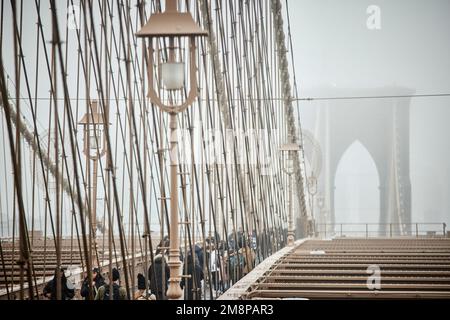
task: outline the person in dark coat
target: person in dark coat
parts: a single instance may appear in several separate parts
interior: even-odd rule
[[[165,299],[166,292],[168,287],[168,281],[170,277],[170,271],[169,267],[165,258],[162,254],[157,254],[154,259],[154,263],[150,266],[148,272],[148,276],[150,280],[150,288],[152,293],[156,295],[158,300],[162,300]],[[163,259],[164,261],[164,268],[165,274],[163,279]],[[165,288],[163,291],[163,280],[165,277],[165,282],[164,284]],[[156,279],[154,278],[156,273]]]
[[[124,300],[128,300],[127,290],[120,285],[120,271],[116,268],[112,268],[112,277],[110,277],[110,281],[112,281],[112,292],[110,292],[110,288],[111,284],[106,284],[106,283],[99,288],[95,297],[95,300],[112,300]]]
[[[145,290],[146,288],[146,281],[145,276],[141,273],[139,273],[137,277],[138,289],[139,290]]]
[[[203,248],[198,244],[199,243],[195,244],[195,248],[194,249],[197,256],[198,262],[200,266],[203,266],[204,259]]]
[[[93,293],[93,297],[95,297],[97,293],[99,288],[105,284],[105,281],[101,273],[99,268],[94,268],[92,271],[93,282],[92,285],[94,291]],[[83,298],[88,298],[89,294],[89,278],[86,276],[81,287],[80,294]]]
[[[137,278],[137,282],[138,290],[134,295],[134,300],[137,300],[141,298],[145,298],[146,296],[146,292],[145,292],[147,288],[146,280],[145,276],[141,273],[138,273]]]
[[[196,254],[192,255],[193,254],[189,251],[187,255],[186,261],[187,265],[187,275],[192,275],[186,281],[184,277],[181,282],[181,286],[184,287],[186,283],[185,294],[184,300],[196,300],[201,298],[201,281],[203,280],[204,276],[202,268],[199,263],[196,257]]]
[[[70,281],[68,281],[66,277],[63,269],[60,270],[61,278],[61,299],[64,300],[69,300],[73,298],[75,294],[75,289],[73,285]],[[55,269],[54,278],[48,282],[44,288],[43,292],[44,296],[52,300],[56,300],[57,298],[57,269]]]

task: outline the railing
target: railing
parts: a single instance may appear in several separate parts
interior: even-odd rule
[[[76,290],[80,289],[85,276],[84,270],[78,264],[73,266],[68,266],[65,274],[68,280],[74,285]],[[38,291],[41,297],[43,289],[46,284],[52,277],[48,275],[46,276],[37,278],[35,283],[32,285],[37,285]],[[22,289],[20,284],[16,284],[11,288],[9,288],[9,292],[11,299],[15,300]],[[140,252],[135,254],[136,264],[136,269],[140,270],[145,258],[145,253]],[[114,256],[117,256],[117,258],[113,258],[111,262],[115,268],[118,264],[122,264],[122,257],[113,251]],[[5,287],[0,290],[0,300],[7,300],[7,291]],[[109,266],[109,261],[105,260],[100,262],[100,268],[104,270],[108,270]],[[24,283],[23,286],[24,297],[28,299],[28,283]],[[131,254],[126,257],[126,261],[130,261],[132,256]],[[134,285],[130,287],[132,290],[135,286]],[[147,254],[150,256],[150,253]]]
[[[340,223],[328,224],[324,224],[316,224],[315,233],[316,237],[322,238],[337,237],[388,237],[408,237],[412,236],[419,237],[450,237],[446,230],[446,223],[410,223],[406,224],[392,223]],[[403,232],[402,233],[402,229],[407,231]]]

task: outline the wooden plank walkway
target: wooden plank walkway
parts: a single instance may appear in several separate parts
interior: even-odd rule
[[[275,255],[267,259],[267,263],[245,277],[220,298],[224,299],[375,299],[386,299],[450,299],[450,238],[382,238],[374,239],[340,238],[330,240],[319,240],[313,239],[297,242],[295,247],[285,248]],[[379,278],[374,278],[377,274],[372,273],[379,268]]]

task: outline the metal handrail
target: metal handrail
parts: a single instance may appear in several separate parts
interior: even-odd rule
[[[316,237],[320,237],[322,233],[325,238],[330,234],[342,236],[349,234],[354,234],[358,233],[363,234],[368,238],[370,234],[377,233],[378,235],[385,233],[392,237],[395,235],[404,236],[409,236],[414,234],[417,237],[425,232],[425,235],[430,236],[438,236],[441,231],[443,237],[449,236],[446,233],[446,223],[319,223],[315,225]],[[401,232],[401,228],[399,231],[394,231],[394,227],[398,227],[415,227],[415,232],[410,231],[406,233]],[[344,230],[344,226],[361,226],[365,229],[357,230]],[[369,230],[369,226],[375,226],[380,227],[385,226],[389,226],[389,230],[383,230],[379,227],[378,230]],[[432,230],[425,230],[423,229],[428,226],[439,226],[439,228],[435,228]]]

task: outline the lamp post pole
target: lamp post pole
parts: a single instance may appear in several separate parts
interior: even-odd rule
[[[91,219],[92,227],[92,231],[93,235],[92,236],[93,240],[92,247],[93,247],[92,254],[92,258],[93,266],[99,266],[99,262],[97,259],[97,254],[96,256],[97,248],[97,217],[97,187],[98,165],[98,160],[96,157],[93,161],[93,187],[91,199],[92,216]]]
[[[294,244],[294,235],[295,231],[293,219],[293,214],[292,195],[293,191],[292,184],[292,173],[288,173],[288,189],[289,197],[288,195],[289,209],[288,229],[287,244],[289,246],[293,246]],[[291,152],[289,152],[289,158],[291,158]]]
[[[96,253],[97,247],[97,231],[96,233],[97,225],[96,217],[97,199],[97,186],[98,164],[99,159],[106,154],[107,149],[104,140],[105,138],[103,130],[104,123],[102,114],[98,110],[98,101],[92,101],[87,113],[83,117],[78,124],[83,126],[84,144],[83,152],[86,157],[86,170],[90,176],[90,161],[93,162],[92,190],[88,190],[90,201],[90,216],[92,237],[91,252],[91,257],[92,265],[96,265],[99,266]],[[108,109],[105,105],[106,115],[106,119],[108,119]],[[90,141],[92,137],[94,140]]]
[[[307,227],[308,235],[312,237],[315,233],[315,219],[314,214],[315,200],[315,196],[317,193],[317,178],[312,170],[310,178],[307,180],[308,190],[308,191],[311,197],[311,218],[312,219],[308,220],[308,224]]]
[[[321,192],[317,197],[317,206],[319,210],[318,214],[318,223],[319,223],[316,230],[316,234],[319,234],[321,237],[320,232],[321,232],[320,227],[322,224],[325,228],[325,234],[326,232],[326,220],[324,216],[324,210],[323,212],[324,204],[324,197]]]
[[[283,171],[288,175],[288,223],[287,246],[293,246],[295,239],[295,231],[293,214],[292,195],[293,191],[292,180],[292,175],[294,174],[293,161],[294,161],[293,157],[294,153],[296,153],[300,150],[299,145],[293,143],[289,143],[281,146],[280,151],[286,154],[287,152],[287,158],[284,158],[284,167]]]
[[[177,128],[177,122],[176,113],[170,113],[170,120],[169,124],[170,128],[170,161],[171,197],[170,216],[171,220],[170,225],[170,243],[168,264],[170,271],[170,276],[167,294],[169,299],[177,299],[181,297],[183,293],[180,286],[181,276],[181,266],[179,244],[179,237],[178,233],[179,229],[178,204],[177,175],[177,146],[178,144],[176,132]]]
[[[170,140],[170,179],[171,189],[170,202],[169,259],[168,263],[170,274],[167,296],[170,300],[182,298],[183,292],[180,286],[181,274],[181,268],[179,238],[177,168],[178,164],[177,157],[177,114],[182,112],[195,101],[198,94],[198,90],[196,74],[197,70],[196,63],[196,52],[195,39],[209,34],[200,28],[196,23],[189,12],[178,12],[177,0],[167,0],[165,12],[152,14],[146,24],[136,33],[136,37],[149,38],[149,56],[147,62],[147,67],[149,79],[149,87],[148,98],[158,107],[169,114]],[[182,89],[186,89],[184,76],[185,68],[181,53],[186,42],[189,42],[189,76],[190,90],[183,102],[179,105],[166,105],[161,99],[159,91],[155,90],[153,62],[154,58],[154,45],[153,40],[169,40],[167,61],[159,61],[163,56],[159,52],[156,56],[163,86],[159,88],[168,91],[170,100],[177,95],[184,98]]]

